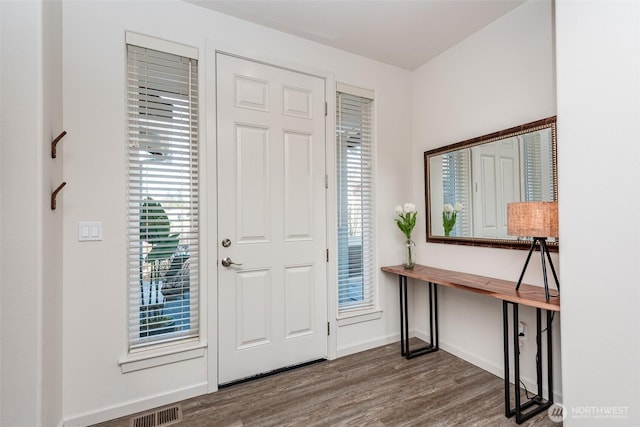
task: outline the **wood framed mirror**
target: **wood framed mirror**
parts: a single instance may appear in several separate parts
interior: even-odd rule
[[[507,235],[506,203],[522,201],[557,201],[557,145],[556,116],[546,118],[424,152],[425,189],[427,242],[519,249],[529,249],[531,239]],[[443,211],[453,209],[456,214],[455,224],[444,220]],[[547,241],[551,251],[558,251],[559,241],[552,238]]]

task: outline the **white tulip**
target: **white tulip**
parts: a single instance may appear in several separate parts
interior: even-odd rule
[[[416,207],[415,204],[411,203],[406,203],[403,205],[404,213],[412,213],[416,211]]]
[[[405,212],[403,212],[403,207],[401,205],[397,205],[394,209],[395,213],[399,215],[401,215]]]
[[[455,203],[454,210],[457,212],[461,211],[463,209],[463,205],[460,203]]]
[[[446,213],[450,213],[454,211],[454,207],[451,204],[447,203],[448,204],[444,204],[443,209],[444,212]]]

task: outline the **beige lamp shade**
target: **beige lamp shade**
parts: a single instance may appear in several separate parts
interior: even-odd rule
[[[558,237],[558,207],[557,202],[517,202],[507,204],[507,234],[512,236],[531,237]]]

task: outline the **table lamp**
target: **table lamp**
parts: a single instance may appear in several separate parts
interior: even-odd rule
[[[519,289],[532,254],[538,244],[540,248],[545,294],[546,300],[549,300],[549,291],[547,277],[547,270],[545,260],[545,255],[548,260],[559,293],[560,290],[558,278],[551,259],[546,241],[547,237],[558,237],[558,209],[557,202],[518,202],[507,204],[507,234],[512,236],[529,237],[533,239],[521,274],[515,290]]]

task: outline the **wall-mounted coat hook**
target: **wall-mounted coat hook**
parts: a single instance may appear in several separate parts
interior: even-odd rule
[[[67,132],[66,131],[62,131],[62,133],[51,142],[51,156],[52,158],[56,158],[56,146],[59,141],[65,136]]]
[[[62,182],[53,192],[51,195],[51,210],[55,210],[56,208],[56,199],[57,195],[62,189],[66,184],[66,182]]]

